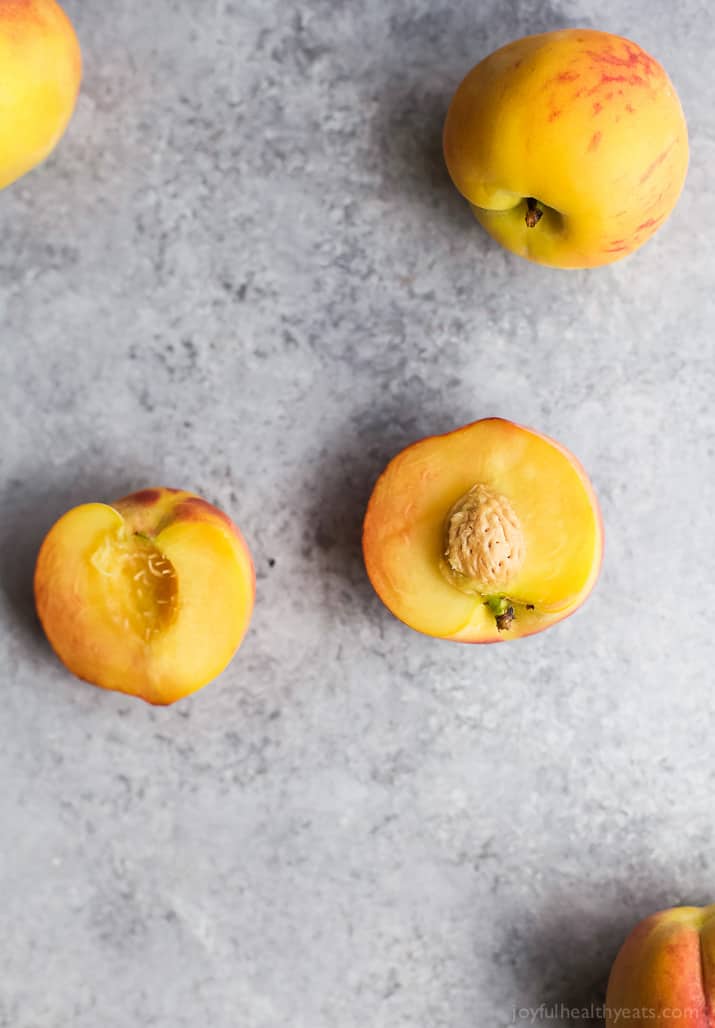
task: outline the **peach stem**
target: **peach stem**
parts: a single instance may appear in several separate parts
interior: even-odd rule
[[[498,631],[505,631],[509,629],[515,619],[515,615],[514,608],[504,596],[492,596],[487,599],[486,603],[494,616]]]

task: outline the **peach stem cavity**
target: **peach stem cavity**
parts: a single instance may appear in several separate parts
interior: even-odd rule
[[[533,196],[526,199],[526,207],[525,222],[528,228],[535,228],[543,216],[544,212],[543,208]]]

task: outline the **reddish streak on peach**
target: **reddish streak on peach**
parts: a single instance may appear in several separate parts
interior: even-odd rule
[[[601,51],[591,50],[585,51],[595,64],[604,64],[615,67],[622,67],[633,68],[640,67],[646,75],[656,74],[658,70],[657,62],[644,51],[626,45],[626,58],[610,50]]]
[[[588,152],[593,152],[598,149],[602,138],[602,134],[600,131],[593,134],[589,143]]]
[[[594,102],[593,105],[593,113],[594,115],[598,115],[602,110],[603,109],[603,105],[599,102]]]
[[[641,76],[636,74],[626,75],[611,75],[606,73],[602,73],[599,81],[587,91],[587,95],[591,96],[601,91],[604,87],[614,83],[623,83],[633,86],[643,86],[647,85],[646,80]],[[613,92],[612,91],[607,94],[607,99],[613,98]]]
[[[675,142],[671,142],[671,144],[663,151],[656,158],[646,170],[641,177],[639,181],[641,185],[645,183],[659,166],[664,162],[673,146]]]

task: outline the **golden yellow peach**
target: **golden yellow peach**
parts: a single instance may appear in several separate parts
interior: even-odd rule
[[[0,105],[0,188],[4,188],[44,160],[54,148],[66,129],[74,108],[80,84],[82,65],[80,47],[70,20],[55,0],[4,0],[0,5],[0,67],[2,71],[2,101]]]
[[[476,218],[494,238],[514,253],[542,264],[566,268],[583,268],[611,263],[640,247],[663,223],[675,205],[684,184],[688,162],[687,126],[678,97],[663,67],[635,43],[621,37],[588,29],[570,29],[526,37],[500,48],[471,70],[458,88],[450,106],[444,128],[444,156],[454,184],[472,206]]]

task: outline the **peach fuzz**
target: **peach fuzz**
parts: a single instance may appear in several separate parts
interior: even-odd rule
[[[35,597],[39,619],[56,654],[73,674],[100,687],[135,695],[155,705],[165,705],[187,696],[217,677],[230,662],[248,627],[254,602],[255,578],[251,555],[239,530],[225,514],[201,498],[186,491],[160,488],[139,491],[113,504],[89,503],[73,508],[56,522],[41,545],[35,572]]]
[[[686,1025],[690,1028],[713,1028],[715,1024],[715,905],[704,907],[679,907],[661,911],[647,918],[635,927],[622,946],[611,971],[607,992],[607,1028],[628,1024],[636,1028],[673,1028]]]
[[[585,601],[597,579],[603,553],[603,528],[597,501],[586,474],[572,454],[548,437],[506,420],[490,417],[443,435],[420,440],[392,459],[374,487],[364,520],[363,549],[368,576],[380,598],[396,617],[423,634],[464,642],[488,643],[518,638],[540,632],[573,613]]]
[[[0,189],[5,187],[43,161],[55,147],[65,130],[74,108],[80,84],[82,68],[80,47],[70,20],[55,0],[4,0],[0,5],[0,64],[3,80],[0,114]]]
[[[512,252],[542,264],[566,268],[582,268],[608,264],[634,251],[649,239],[670,214],[683,187],[688,163],[688,131],[678,95],[662,66],[635,43],[618,36],[587,29],[567,29],[523,38],[498,49],[470,71],[457,89],[448,111],[444,131],[444,156],[454,184],[472,206],[476,218],[496,240]]]

